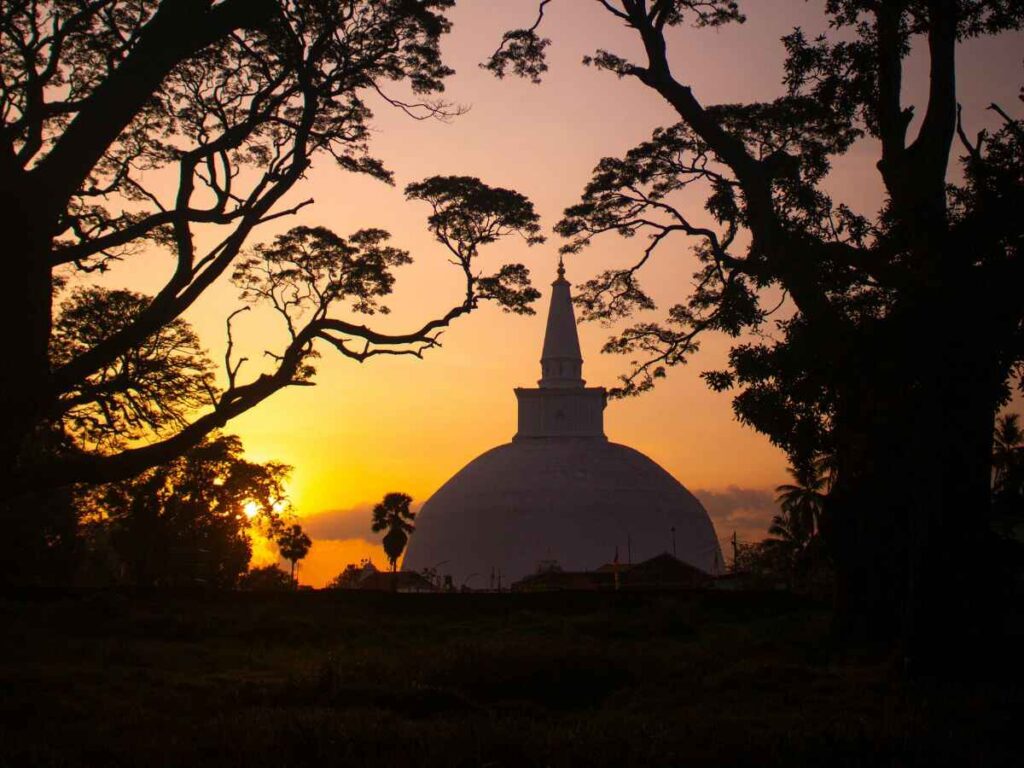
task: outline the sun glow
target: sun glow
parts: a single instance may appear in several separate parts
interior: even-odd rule
[[[254,501],[249,501],[244,504],[243,511],[244,513],[250,520],[256,517],[260,510],[259,505]]]

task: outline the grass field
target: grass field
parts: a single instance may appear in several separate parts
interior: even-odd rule
[[[830,645],[827,609],[783,595],[705,594],[398,595],[302,591],[294,594],[131,595],[115,593],[13,595],[0,599],[0,765],[277,766],[299,765],[408,766],[962,766],[1021,765],[1024,691],[1012,666],[967,682],[906,681],[891,658]]]

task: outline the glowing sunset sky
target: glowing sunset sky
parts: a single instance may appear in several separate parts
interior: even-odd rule
[[[456,27],[444,44],[446,60],[458,73],[449,80],[446,97],[470,110],[449,123],[417,122],[371,98],[377,115],[372,150],[396,175],[395,187],[342,172],[322,159],[290,195],[291,203],[311,197],[316,203],[259,231],[260,240],[298,224],[326,225],[344,236],[361,227],[380,227],[392,232],[394,245],[410,250],[416,263],[400,270],[389,317],[371,319],[383,330],[408,330],[460,301],[460,277],[425,229],[426,205],[404,201],[403,186],[433,174],[465,174],[522,192],[534,202],[548,233],[566,206],[575,203],[596,162],[604,155],[619,155],[676,119],[659,97],[639,83],[581,66],[581,57],[601,47],[628,57],[637,55],[635,36],[592,1],[559,0],[549,5],[542,32],[552,39],[549,71],[540,87],[515,79],[498,81],[477,65],[493,51],[504,30],[531,24],[537,5],[528,0],[463,0],[451,16]],[[323,584],[350,562],[369,555],[383,565],[383,553],[370,538],[367,509],[387,491],[405,491],[421,502],[471,459],[515,434],[515,386],[533,386],[537,377],[545,311],[560,242],[553,235],[545,245],[528,248],[520,241],[505,241],[484,252],[484,269],[512,260],[526,263],[544,294],[535,317],[514,317],[489,307],[458,321],[443,337],[444,347],[424,358],[377,358],[361,366],[324,350],[315,387],[285,390],[229,425],[255,460],[281,459],[295,467],[290,487],[297,512],[306,518],[316,543],[301,572],[304,583]],[[646,452],[706,502],[721,538],[756,535],[766,524],[770,488],[785,480],[785,457],[759,435],[733,421],[730,398],[707,391],[697,374],[722,365],[730,341],[709,335],[690,365],[676,369],[651,395],[610,403],[605,417],[608,437]],[[823,30],[822,1],[760,0],[744,3],[748,24],[717,31],[674,30],[669,37],[674,72],[705,103],[766,100],[782,94],[783,51],[778,39],[799,24],[812,34]],[[960,48],[960,95],[970,133],[993,123],[984,109],[993,100],[1018,113],[1023,36],[1009,35]],[[828,190],[861,212],[874,213],[881,197],[874,145],[865,142],[837,163]],[[684,237],[647,269],[642,282],[662,309],[685,297],[695,265]],[[236,289],[225,280],[198,303],[189,315],[216,360],[223,357],[225,316],[238,305]],[[567,263],[568,278],[578,284],[601,270],[634,259],[644,242],[607,236]],[[580,328],[587,384],[613,386],[628,360],[598,354],[608,329],[586,324]],[[165,280],[172,262],[136,260],[113,272],[109,282],[152,291]],[[238,326],[249,357],[257,360],[280,331],[270,315],[249,314]],[[920,92],[925,73],[922,60],[912,59],[907,76],[907,100]],[[689,200],[689,212],[702,210],[699,192]]]

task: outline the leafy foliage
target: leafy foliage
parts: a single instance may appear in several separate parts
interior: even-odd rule
[[[248,568],[251,552],[250,528],[262,521],[269,524],[286,501],[282,484],[291,468],[279,463],[258,464],[244,460],[242,442],[235,436],[215,435],[171,462],[151,469],[132,479],[101,486],[85,492],[79,502],[89,536],[107,536],[131,583],[165,586],[198,584],[231,588]],[[246,508],[253,503],[258,511],[256,519],[251,521]]]
[[[514,191],[490,187],[477,178],[435,176],[406,187],[406,198],[428,202],[432,209],[427,226],[452,255],[465,280],[465,299],[441,317],[408,334],[383,334],[339,316],[336,306],[350,301],[350,311],[360,316],[389,312],[381,300],[391,293],[395,280],[392,269],[411,262],[408,252],[388,245],[389,233],[379,229],[360,230],[346,240],[323,227],[298,227],[276,238],[272,244],[259,246],[236,267],[233,278],[250,306],[270,306],[283,320],[291,342],[283,353],[268,352],[289,375],[288,384],[307,383],[314,371],[310,361],[316,356],[315,341],[323,341],[348,358],[363,361],[376,355],[422,355],[426,350],[439,346],[440,331],[454,319],[477,308],[481,302],[492,301],[511,313],[528,314],[539,293],[530,284],[528,270],[521,264],[504,264],[496,274],[483,276],[475,270],[481,247],[513,234],[520,234],[529,246],[541,242],[537,215],[528,199]],[[229,362],[228,371],[232,386],[243,361]]]
[[[1024,431],[1021,427],[1019,414],[1010,413],[1000,417],[997,422],[994,439],[993,464],[994,468],[993,487],[997,493],[1019,483],[1021,470],[1024,465]]]
[[[509,235],[518,234],[530,246],[545,242],[540,233],[539,218],[529,200],[519,193],[508,189],[491,187],[473,177],[455,176],[437,176],[407,186],[405,192],[407,199],[425,201],[433,208],[427,222],[435,237],[452,255],[455,263],[468,271],[481,246],[489,244]],[[521,264],[504,265],[496,274],[469,278],[469,292],[476,291],[476,300],[493,300],[506,311],[518,314],[534,314],[530,304],[541,295],[529,284],[529,271]]]
[[[1024,566],[1024,539],[1024,432],[1021,428],[1019,414],[1004,414],[997,421],[994,439],[993,462],[993,507],[994,527],[999,535],[1016,543],[1019,566]]]
[[[193,412],[212,403],[218,394],[213,375],[213,367],[192,327],[184,319],[178,318],[158,329],[137,346],[132,347],[61,395],[55,420],[59,423],[66,438],[83,447],[115,451],[133,440],[174,430],[184,426]],[[77,289],[63,302],[51,339],[51,360],[59,366],[97,345],[136,320],[149,304],[151,298],[128,290],[107,290],[93,287]]]
[[[793,482],[776,487],[779,513],[773,516],[764,539],[753,543],[741,543],[734,538],[732,571],[763,587],[778,588],[784,586],[794,592],[824,596],[834,587],[834,575],[822,528],[824,506],[831,479],[829,472],[830,457],[823,457],[811,465],[789,469]]]
[[[277,592],[292,589],[294,585],[292,578],[277,566],[273,564],[256,568],[252,568],[242,575],[239,581],[239,587],[244,590],[265,592],[266,591]]]
[[[541,0],[538,5],[538,18],[530,28],[511,30],[505,33],[498,48],[481,67],[490,71],[498,78],[504,78],[509,71],[516,76],[527,78],[536,83],[540,82],[542,75],[547,71],[546,50],[552,41],[536,33],[544,17],[545,7],[553,0]],[[734,22],[741,22],[745,20],[735,0],[670,0],[653,4],[650,14],[658,29],[688,23],[695,27],[715,27]],[[586,62],[602,61],[608,69],[615,69],[612,61],[623,62],[605,51],[599,51],[595,57],[587,57]],[[604,3],[606,9],[628,23],[629,17],[608,3]]]
[[[394,284],[392,268],[412,262],[409,253],[386,245],[390,234],[378,229],[357,231],[347,241],[325,228],[297,227],[277,237],[271,245],[258,245],[253,256],[237,265],[233,279],[242,288],[242,298],[255,302],[265,300],[284,313],[293,332],[296,328],[290,312],[293,308],[299,317],[305,312],[324,314],[331,303],[352,299],[351,309],[362,314],[389,311],[377,301],[391,292]]]
[[[327,589],[351,589],[356,588],[364,572],[363,567],[350,562],[328,585]]]
[[[789,468],[789,473],[795,482],[778,486],[776,492],[782,515],[775,519],[768,533],[777,535],[773,528],[777,528],[780,536],[789,540],[798,546],[804,546],[809,540],[820,532],[822,510],[827,488],[827,479],[818,473],[816,466],[798,469]]]

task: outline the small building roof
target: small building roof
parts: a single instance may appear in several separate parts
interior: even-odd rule
[[[513,591],[584,591],[616,589],[616,569],[618,573],[618,589],[631,591],[646,590],[694,589],[708,586],[713,578],[703,571],[682,561],[667,552],[636,564],[605,564],[593,571],[572,572],[554,571],[541,572],[530,575],[512,585]]]
[[[408,571],[391,572],[374,570],[361,578],[354,588],[359,590],[376,591],[423,592],[434,592],[438,591],[436,586],[419,573]]]

